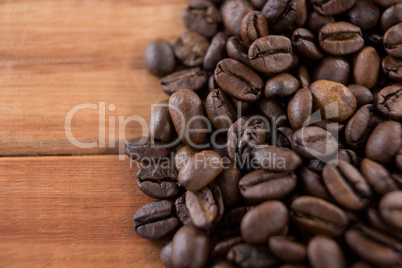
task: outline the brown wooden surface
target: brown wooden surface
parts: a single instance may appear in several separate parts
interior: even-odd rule
[[[156,38],[164,38],[171,42],[184,30],[181,18],[187,0],[1,0],[0,5],[0,267],[161,267],[159,260],[159,249],[164,242],[153,243],[138,236],[133,229],[132,217],[136,210],[151,199],[146,197],[136,188],[135,177],[136,169],[130,170],[128,161],[118,161],[117,147],[108,147],[108,116],[115,117],[117,129],[118,117],[136,115],[149,119],[151,103],[155,103],[167,98],[161,91],[158,80],[146,71],[143,60],[143,53],[148,42]],[[70,108],[83,103],[96,103],[115,104],[116,111],[106,111],[106,146],[89,149],[76,148],[65,137],[64,122]],[[98,111],[86,109],[76,114],[72,122],[72,132],[79,141],[86,142],[98,141]],[[121,132],[129,139],[142,134],[139,124],[129,123],[126,130],[115,130],[115,146]]]

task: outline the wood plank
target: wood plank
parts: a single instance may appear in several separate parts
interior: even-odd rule
[[[150,104],[155,103],[167,98],[162,92],[158,80],[147,72],[144,65],[143,54],[147,44],[155,38],[163,38],[173,42],[184,29],[181,16],[187,1],[183,0],[118,0],[60,0],[5,0],[0,3],[0,155],[96,154],[116,153],[119,133],[128,139],[143,134],[139,123],[129,123],[125,129],[118,130],[118,117],[136,115],[148,120],[150,113]],[[98,105],[98,110],[85,109],[80,111],[73,117],[71,130],[75,138],[82,142],[99,142],[95,148],[77,148],[66,137],[64,126],[66,116],[71,108],[82,103],[92,103]],[[106,110],[105,129],[105,139],[99,139],[99,106],[101,102],[105,103]],[[116,119],[116,130],[111,138],[113,142],[109,143],[109,116]],[[106,108],[111,104],[115,104],[115,111],[110,111]],[[104,147],[100,141],[105,141]]]
[[[61,267],[161,267],[159,259],[159,250],[164,242],[152,242],[139,237],[133,229],[132,218],[137,209],[153,199],[147,197],[137,188],[135,177],[138,168],[130,169],[129,161],[119,161],[117,156],[75,156],[53,157],[22,157],[0,158],[0,267],[42,267],[46,266]]]

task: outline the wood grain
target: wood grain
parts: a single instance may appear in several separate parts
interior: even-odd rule
[[[60,156],[58,157],[34,157],[0,158],[0,250],[0,267],[162,267],[159,258],[159,250],[164,242],[154,243],[139,237],[133,229],[132,218],[136,210],[151,199],[142,194],[136,185],[135,175],[138,168],[130,169],[129,161],[119,161],[117,156]]]
[[[167,98],[161,91],[158,79],[147,72],[144,65],[143,53],[147,44],[155,38],[164,38],[172,43],[184,29],[181,16],[187,1],[182,0],[30,0],[2,0],[0,4],[0,155],[6,156],[19,155],[99,154],[116,153],[119,133],[128,139],[142,134],[142,129],[138,123],[130,122],[125,129],[119,129],[117,117],[137,115],[149,120],[151,102],[155,103]],[[92,103],[98,105],[97,110],[86,109],[80,111],[73,117],[71,129],[76,139],[82,142],[99,142],[95,148],[79,148],[71,144],[66,137],[64,126],[66,116],[71,108],[82,103]],[[99,104],[105,102],[105,147],[99,141]],[[109,116],[116,119],[114,136],[109,144]],[[115,111],[110,111],[106,108],[111,104],[115,104]]]

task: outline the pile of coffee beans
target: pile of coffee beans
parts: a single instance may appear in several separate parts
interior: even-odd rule
[[[402,1],[398,0],[199,0],[189,4],[183,15],[184,24],[188,29],[171,45],[163,40],[153,41],[146,50],[145,61],[150,72],[159,76],[162,90],[171,97],[153,107],[148,136],[129,141],[125,149],[131,160],[142,163],[138,173],[138,186],[144,194],[157,199],[139,209],[134,215],[134,228],[144,238],[170,241],[161,249],[161,261],[165,266],[178,268],[199,267],[227,268],[232,267],[304,267],[325,268],[402,267]]]

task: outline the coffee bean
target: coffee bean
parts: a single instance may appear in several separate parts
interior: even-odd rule
[[[261,168],[269,171],[282,172],[288,172],[296,170],[302,163],[302,159],[292,150],[285,148],[281,148],[269,146],[258,146],[252,150],[251,155],[254,167],[255,168]]]
[[[255,72],[245,65],[241,63],[231,59],[227,58],[219,62],[216,67],[215,72],[215,79],[218,84],[222,90],[230,96],[235,98],[241,101],[248,102],[254,102],[258,100],[261,96],[261,90],[263,86],[263,82],[261,78]]]
[[[152,74],[157,75],[165,75],[169,73],[173,72],[176,64],[175,56],[172,49],[171,45],[166,41],[161,39],[158,39],[151,42],[147,47],[145,54],[145,62],[148,69]]]
[[[355,84],[351,84],[347,86],[348,88],[356,98],[357,103],[357,107],[360,107],[367,104],[371,104],[373,101],[373,95],[370,90],[366,87],[359,85]]]
[[[278,266],[278,260],[270,254],[267,248],[263,246],[258,246],[250,244],[244,243],[243,244],[239,244],[235,246],[228,252],[227,256],[227,260],[234,264],[238,267],[243,268],[251,268],[249,267],[258,268],[270,268]]]
[[[401,190],[402,188],[402,174],[394,173],[392,173],[391,176],[392,178],[396,183],[399,187]]]
[[[175,166],[178,172],[181,168],[187,164],[187,163],[196,152],[193,148],[190,147],[185,145],[182,145],[178,147],[175,153],[174,159],[175,163]]]
[[[327,80],[339,83],[346,85],[348,83],[350,74],[350,66],[348,62],[345,58],[341,57],[333,57],[325,57],[318,65],[315,70],[313,77],[313,81],[322,80]]]
[[[324,185],[322,178],[319,175],[308,168],[304,167],[302,167],[298,173],[298,177],[305,192],[313,196],[329,201],[331,198],[327,190]]]
[[[355,152],[351,150],[347,149],[340,149],[338,152],[338,160],[341,160],[346,162],[354,166],[354,167],[358,167],[360,166],[360,162],[359,158]]]
[[[377,24],[379,20],[380,14],[380,9],[374,4],[370,1],[366,0],[360,0],[355,2],[357,3],[348,11],[348,15],[350,22],[361,28],[363,30],[368,30],[374,28]]]
[[[376,50],[372,47],[365,47],[355,55],[353,63],[353,79],[355,83],[366,87],[370,89],[376,85],[380,67],[380,58]]]
[[[385,33],[389,28],[401,22],[402,22],[402,3],[400,3],[389,7],[382,13],[380,23],[381,31]]]
[[[398,153],[395,158],[395,165],[399,171],[400,172],[402,173],[402,147],[398,152]]]
[[[224,25],[231,34],[240,37],[241,22],[245,15],[253,10],[252,5],[248,1],[244,0],[225,0],[221,7],[221,12],[223,20]]]
[[[229,99],[223,91],[219,89],[213,89],[208,95],[206,99],[205,106],[206,112],[209,119],[212,125],[217,129],[222,129],[227,131],[233,123],[236,118],[236,112],[231,103]]]
[[[402,39],[401,35],[402,29],[402,23],[400,23],[395,25],[388,29],[386,33],[384,35],[384,44],[386,52],[390,55],[395,57],[400,58],[402,57]]]
[[[276,145],[276,147],[282,147],[290,149],[292,149],[292,137],[294,133],[295,132],[291,129],[287,127],[280,127],[276,129],[275,133],[275,137],[276,141],[273,140],[273,145]]]
[[[287,112],[290,124],[291,124],[292,128],[296,130],[301,128],[301,127],[309,125],[313,108],[313,99],[311,91],[308,89],[304,88],[297,91],[295,95],[290,99],[288,103]]]
[[[336,121],[343,121],[347,119],[352,116],[356,108],[357,103],[356,99],[349,89],[342,84],[330,81],[323,80],[319,80],[310,85],[310,89],[313,95],[314,102],[314,106],[320,110],[325,119],[330,119]]]
[[[293,23],[294,27],[303,27],[305,24],[307,20],[308,12],[307,8],[307,4],[305,0],[295,0],[297,8],[296,11],[295,20]]]
[[[261,37],[269,35],[268,34],[268,25],[266,20],[264,16],[258,11],[251,11],[242,19],[240,31],[241,31],[241,36],[243,41],[246,46],[250,46],[255,40]]]
[[[368,207],[366,211],[366,216],[367,220],[371,227],[388,234],[394,236],[395,238],[402,239],[402,229],[399,230],[385,223],[385,222],[380,215],[376,208]]]
[[[323,15],[315,11],[314,11],[310,13],[307,22],[307,28],[314,33],[318,33],[318,32],[324,25],[335,22],[334,18],[331,16],[327,15]]]
[[[171,244],[172,244],[171,242],[169,243],[161,249],[160,255],[161,261],[165,266],[167,268],[174,268],[174,266],[172,262],[171,253]]]
[[[238,186],[239,182],[241,178],[241,173],[240,169],[235,166],[234,163],[230,162],[229,166],[223,170],[215,180],[216,185],[221,189],[223,200],[225,207],[232,207],[236,205],[241,201],[241,197],[240,190]]]
[[[296,14],[297,8],[297,2],[294,0],[285,1],[273,0],[268,0],[264,6],[261,12],[265,17],[270,27],[274,33],[280,33],[285,30],[289,29],[293,22],[295,21],[297,13]]]
[[[207,120],[204,115],[204,110],[203,105],[200,98],[194,91],[187,89],[181,89],[170,96],[169,101],[169,109],[170,115],[177,133],[182,141],[183,142],[188,145],[193,146],[197,144],[201,144],[205,141],[207,134]],[[197,129],[197,132],[193,131]]]
[[[286,111],[286,107],[277,99],[270,99],[262,98],[257,104],[257,108],[260,113],[266,118],[268,118],[271,123],[277,127],[288,126],[289,124]]]
[[[203,36],[197,33],[193,32],[186,32],[181,34],[179,38],[174,42],[173,46],[175,55],[181,62],[187,66],[192,67],[197,66],[202,64],[203,62],[209,46],[209,41]]]
[[[393,191],[398,190],[398,188],[387,169],[382,165],[371,160],[366,158],[361,161],[361,171],[367,180],[367,181],[373,188],[376,192],[380,194],[384,194]]]
[[[374,2],[378,5],[382,6],[383,7],[389,7],[398,3],[400,1],[398,0],[374,0]]]
[[[364,40],[360,28],[350,23],[346,22],[333,22],[335,23],[330,23],[321,28],[319,32],[319,43],[322,49],[329,54],[337,56],[342,55],[347,55],[356,52],[362,48],[364,44]]]
[[[296,52],[305,57],[316,60],[321,59],[322,59],[324,55],[322,53],[317,45],[316,46],[314,35],[307,29],[302,28],[298,28],[293,32],[292,37],[293,46]]]
[[[260,72],[269,74],[273,74],[283,72],[287,70],[291,67],[293,61],[292,50],[292,46],[291,41],[287,38],[283,36],[275,35],[268,36],[262,37],[256,40],[252,43],[248,52],[249,60],[253,68]]]
[[[251,65],[248,58],[248,47],[244,44],[240,38],[232,36],[228,40],[226,46],[226,50],[229,57],[233,59],[250,67],[251,67]]]
[[[323,15],[334,15],[339,14],[351,8],[357,1],[358,0],[310,0],[313,5],[314,9]]]
[[[246,241],[240,236],[233,236],[235,237],[230,237],[226,239],[220,241],[216,244],[211,253],[212,260],[213,259],[224,259],[231,248],[235,246],[236,245],[244,243]]]
[[[285,197],[291,192],[295,189],[296,185],[297,179],[294,173],[275,173],[262,170],[258,170],[248,174],[241,178],[239,185],[240,191],[245,200],[253,203],[257,203],[268,200],[275,199],[280,199]]]
[[[148,162],[169,156],[169,155],[174,148],[173,144],[169,146],[160,142],[155,141],[151,141],[149,137],[139,137],[129,141],[126,145],[126,154],[133,160],[139,162],[143,161]]]
[[[205,266],[209,253],[210,244],[210,240],[207,234],[203,231],[197,228],[193,225],[189,224],[190,225],[185,225],[178,230],[173,238],[171,248],[172,262],[175,267],[181,268],[192,267],[197,268],[201,268]]]
[[[271,78],[266,82],[265,87],[265,91],[264,91],[266,98],[277,98],[275,97],[281,98],[291,96],[299,87],[299,81],[293,76],[287,73],[282,73]]]
[[[206,1],[196,1],[189,4],[187,8],[183,14],[183,21],[185,25],[190,31],[194,31],[207,37],[211,37],[215,35],[218,29],[218,25],[221,21],[221,16],[215,5],[210,2]]]
[[[224,261],[217,263],[210,267],[213,268],[234,268],[236,267],[231,264],[231,263]]]
[[[202,189],[219,175],[223,170],[221,162],[222,160],[221,156],[217,153],[209,150],[205,150],[193,155],[186,165],[181,168],[179,172],[178,179],[179,183],[189,191],[197,191]]]
[[[322,170],[326,164],[326,163],[322,161],[319,159],[312,159],[308,162],[308,166],[307,167],[314,172],[321,174],[322,172]]]
[[[168,105],[168,100],[162,102],[155,106],[153,112],[152,110],[149,126],[150,124],[149,133],[151,138],[156,141],[167,142],[173,139],[176,133],[171,119],[170,117]]]
[[[207,71],[212,71],[214,70],[217,63],[226,57],[226,47],[227,37],[225,33],[221,32],[218,32],[213,38],[204,59],[203,65],[204,69],[209,70]],[[214,90],[217,87],[213,87]]]
[[[366,156],[372,160],[385,164],[393,160],[393,159],[398,152],[402,144],[402,140],[401,136],[402,134],[401,123],[393,121],[389,121],[384,123],[383,123],[376,127],[369,137],[367,141],[366,148]]]
[[[179,221],[177,217],[175,217],[174,212],[173,205],[171,201],[164,200],[160,200],[149,203],[140,208],[134,215],[134,227],[138,234],[142,237],[150,239],[157,239],[162,237],[172,232],[178,225]]]
[[[184,225],[192,223],[192,221],[188,210],[185,202],[186,198],[186,193],[185,193],[179,197],[175,200],[175,208],[176,214],[182,224]]]
[[[375,265],[383,267],[394,266],[398,266],[402,265],[402,244],[397,240],[383,233],[361,224],[359,224],[348,230],[345,235],[345,240],[348,246],[360,257],[364,260]]]
[[[300,65],[298,69],[298,76],[297,76],[300,82],[300,87],[303,88],[309,88],[311,81],[309,73],[305,65]]]
[[[377,97],[377,109],[385,116],[389,118],[398,120],[402,119],[402,85],[394,85],[383,88],[378,94]]]
[[[300,242],[296,241],[296,239],[292,237],[282,236],[271,236],[268,243],[271,251],[275,256],[285,261],[297,263],[300,262],[304,262],[307,256],[306,251],[306,246]]]
[[[323,267],[334,268],[342,268],[346,267],[345,260],[341,249],[339,245],[332,239],[326,236],[322,235],[318,235],[311,239],[308,244],[307,248],[307,252],[308,258],[310,263],[313,268],[319,268]]]
[[[385,74],[392,80],[397,81],[402,81],[402,61],[389,55],[385,57],[382,62],[382,69]]]
[[[303,230],[313,234],[324,234],[330,236],[338,236],[342,234],[349,222],[348,218],[344,211],[338,207],[320,198],[308,196],[301,196],[292,201],[291,208],[291,212],[290,214],[294,224]]]
[[[379,211],[383,220],[387,223],[392,226],[401,230],[402,230],[402,191],[394,191],[388,193],[381,198],[379,205]]]
[[[162,78],[160,82],[163,89],[166,94],[171,95],[181,89],[186,88],[191,89],[196,92],[201,91],[205,86],[207,82],[208,77],[206,72],[200,68],[193,68],[191,69],[179,71]]]

